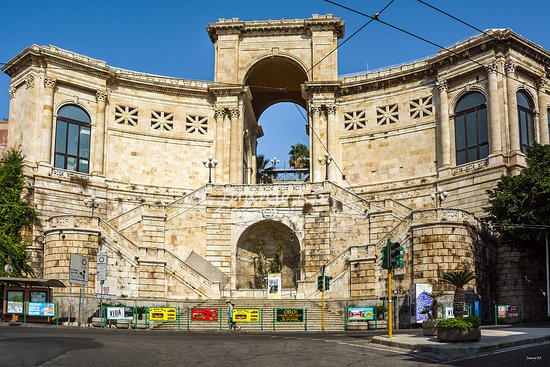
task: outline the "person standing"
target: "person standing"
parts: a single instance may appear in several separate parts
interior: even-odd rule
[[[242,328],[236,324],[233,319],[234,304],[233,304],[228,300],[227,299],[226,303],[228,307],[227,312],[228,319],[230,324],[230,329],[235,330],[239,330]]]

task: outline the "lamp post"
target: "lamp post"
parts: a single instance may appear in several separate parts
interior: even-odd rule
[[[320,164],[324,164],[325,166],[325,181],[328,181],[328,167],[333,160],[333,159],[327,152],[326,154],[325,152],[324,157],[318,157],[318,159],[317,159]]]
[[[448,193],[436,185],[436,191],[430,194],[431,199],[435,201],[436,205],[436,209],[437,208],[441,207],[441,203],[448,197]]]
[[[218,161],[213,159],[212,157],[208,157],[208,159],[202,161],[203,165],[208,168],[209,172],[208,183],[210,184],[212,183],[211,174],[212,169],[216,167],[218,163]]]
[[[276,169],[277,168],[277,164],[281,162],[280,161],[278,158],[274,157],[269,161],[272,163],[273,169]]]
[[[96,198],[95,195],[91,195],[90,197],[83,200],[84,205],[87,207],[91,208],[91,214],[93,217],[94,213],[94,210],[99,207],[99,206],[102,202],[101,200]]]

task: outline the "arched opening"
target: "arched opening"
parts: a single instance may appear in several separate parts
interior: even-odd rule
[[[240,237],[237,243],[236,266],[236,289],[262,289],[266,287],[266,277],[268,273],[282,273],[282,289],[291,289],[296,288],[298,280],[300,280],[300,245],[297,237],[292,229],[282,223],[272,220],[263,220],[252,225],[246,229]],[[277,255],[283,254],[280,266],[275,266]]]
[[[258,61],[249,69],[243,83],[249,86],[253,98],[251,102],[254,113],[258,122],[263,128],[263,137],[257,141],[255,155],[259,157],[256,163],[258,183],[281,181],[303,180],[308,178],[309,158],[309,139],[306,127],[307,123],[306,101],[302,98],[301,87],[308,79],[304,68],[298,63],[290,58],[282,56],[271,56]],[[307,158],[306,163],[297,165],[290,152],[305,149]]]

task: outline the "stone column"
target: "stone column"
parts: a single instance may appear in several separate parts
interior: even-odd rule
[[[326,144],[328,152],[333,159],[336,157],[337,142],[336,131],[336,115],[336,109],[335,105],[327,105],[327,140]],[[337,177],[337,162],[333,161],[329,166],[328,175],[329,181],[335,181]]]
[[[310,127],[311,147],[310,157],[311,175],[311,182],[321,182],[324,177],[322,173],[322,169],[321,164],[317,161],[318,157],[322,157],[322,149],[319,132],[320,124],[320,120],[321,106],[311,106],[310,110],[311,112],[311,122],[312,126]]]
[[[240,116],[240,112],[239,108],[232,108],[229,110],[230,118],[230,129],[231,133],[230,144],[231,142],[230,151],[230,164],[229,171],[230,175],[229,179],[231,184],[237,184],[241,183],[242,175],[242,156],[241,152],[242,140],[242,129],[240,129],[240,125],[239,120]]]
[[[56,83],[56,79],[48,76],[44,76],[43,84],[44,86],[44,90],[42,112],[42,122],[40,126],[41,143],[40,162],[47,165],[51,165],[52,140],[53,122],[54,94]]]
[[[89,149],[94,152],[90,158],[91,162],[91,173],[97,175],[104,175],[104,152],[105,132],[106,106],[109,94],[108,90],[98,90],[96,93],[96,108],[95,125],[92,131],[93,140],[90,142],[94,145]]]
[[[501,104],[497,83],[498,66],[497,62],[486,66],[486,70],[488,74],[489,94],[488,92],[489,99],[488,103],[489,117],[489,146],[491,155],[498,154],[502,152],[500,117],[499,109]]]
[[[538,98],[539,119],[539,123],[540,141],[539,139],[540,144],[549,144],[550,142],[549,132],[548,109],[548,97],[545,92],[545,88],[547,83],[545,78],[539,78],[536,83]]]
[[[226,113],[225,109],[221,108],[216,108],[214,112],[215,119],[216,123],[215,148],[215,153],[214,157],[218,162],[217,168],[214,168],[215,172],[214,176],[215,178],[215,183],[223,183],[223,174],[226,163],[224,160],[224,120]]]
[[[446,168],[450,167],[451,163],[451,152],[449,111],[448,98],[448,84],[447,80],[438,80],[436,83],[439,91],[440,101],[440,123],[439,136],[441,157],[441,161],[440,168]]]
[[[515,153],[520,152],[519,123],[518,121],[517,100],[516,94],[517,90],[517,84],[515,70],[517,65],[508,61],[505,66],[507,93],[508,115],[508,119],[510,138],[510,153]]]

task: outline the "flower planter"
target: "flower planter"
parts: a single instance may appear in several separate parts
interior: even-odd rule
[[[437,330],[437,340],[444,342],[450,342],[473,341],[481,339],[481,333],[479,328],[473,328],[468,330],[452,329],[446,329],[438,327]]]
[[[426,336],[436,336],[437,334],[437,326],[440,320],[434,319],[423,320],[422,327],[423,335]]]

